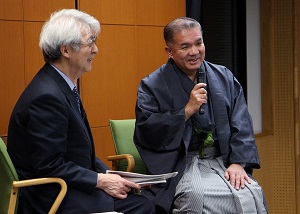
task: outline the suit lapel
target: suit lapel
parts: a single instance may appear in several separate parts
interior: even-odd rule
[[[68,103],[73,110],[79,123],[80,123],[88,139],[88,141],[92,143],[93,145],[91,134],[90,134],[88,122],[86,118],[82,118],[82,116],[78,108],[77,102],[73,93],[66,81],[61,76],[50,64],[46,63],[44,66],[45,70],[45,72],[55,80],[61,89],[62,93],[64,93],[66,97],[66,99]]]

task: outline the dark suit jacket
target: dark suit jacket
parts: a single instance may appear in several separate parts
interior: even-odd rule
[[[95,188],[97,183],[97,172],[104,172],[108,168],[102,161],[95,157],[94,143],[87,118],[82,118],[72,91],[67,83],[60,75],[50,64],[46,63],[36,75],[19,98],[12,113],[9,125],[8,136],[8,152],[18,173],[20,180],[25,179],[45,177],[59,177],[65,180],[68,186],[67,194],[62,204],[59,209],[59,213],[85,213],[109,211],[114,210],[113,199],[103,191]],[[47,213],[58,191],[58,186],[54,184],[45,185],[26,188],[21,191],[20,206],[24,211],[24,213]]]

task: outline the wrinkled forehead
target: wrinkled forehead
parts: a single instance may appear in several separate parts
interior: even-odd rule
[[[97,30],[92,28],[91,26],[85,24],[80,26],[81,27],[80,32],[81,30],[81,36],[84,37],[90,37],[92,35],[96,35],[96,37],[99,33]]]
[[[174,31],[173,37],[177,36],[175,35],[186,34],[191,33],[198,34],[202,36],[202,30],[200,28],[196,27],[191,27],[193,28],[185,28],[179,29],[176,31]]]
[[[177,32],[173,35],[173,42],[176,43],[177,43],[183,40],[202,40],[202,31],[198,28],[192,28],[190,29],[183,29]]]
[[[83,32],[81,33],[81,37],[84,39],[93,39],[97,38],[98,34],[98,33],[94,31],[89,31],[91,32]]]

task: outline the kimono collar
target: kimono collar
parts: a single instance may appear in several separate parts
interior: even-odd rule
[[[216,76],[214,70],[204,61],[205,70],[207,75],[208,86],[211,93],[207,96],[211,96],[212,106],[215,123],[217,132],[216,132],[222,154],[223,159],[226,164],[227,160],[228,148],[227,146],[228,138],[229,137],[231,132],[229,124],[228,111],[226,107],[226,104],[224,100],[224,93],[221,88],[219,80]]]
[[[195,84],[186,74],[182,71],[178,67],[173,60],[174,59],[169,59],[167,63],[165,68],[168,87],[172,98],[174,109],[177,109],[182,108],[185,106],[189,99],[190,93],[193,88]],[[182,86],[183,87],[178,87],[178,86]]]
[[[205,71],[207,80],[207,87],[209,88],[210,94],[207,96],[210,96],[214,119],[217,131],[217,135],[219,142],[226,142],[229,140],[227,138],[231,131],[230,130],[228,118],[228,114],[225,101],[224,100],[224,94],[220,86],[220,80],[216,77],[215,72],[209,65],[206,61],[203,61]],[[183,108],[187,103],[189,101],[190,93],[193,88],[195,84],[184,72],[179,69],[172,59],[169,59],[165,67],[165,74],[170,94],[171,95],[174,109],[178,109]],[[202,117],[198,114],[194,114],[191,118],[190,123],[197,127],[199,126]],[[221,150],[225,155],[229,148],[221,148]],[[227,143],[220,143],[220,147],[225,147]],[[180,85],[183,87],[178,87]]]

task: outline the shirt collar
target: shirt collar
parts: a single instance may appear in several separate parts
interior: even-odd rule
[[[72,82],[68,76],[67,76],[57,68],[53,65],[51,64],[50,64],[63,78],[67,83],[72,91],[73,89],[76,85]]]

